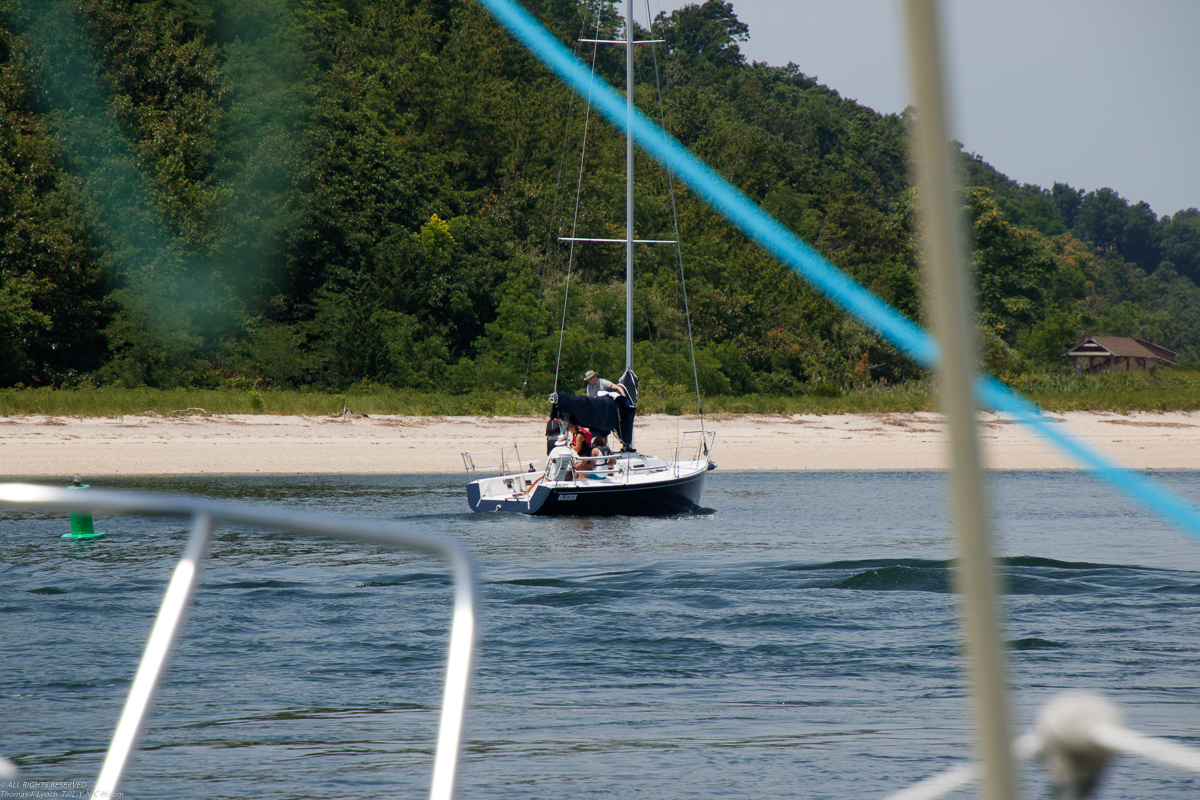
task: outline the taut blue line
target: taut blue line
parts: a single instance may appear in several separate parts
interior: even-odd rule
[[[1059,423],[1042,415],[1034,404],[991,376],[980,376],[976,381],[975,390],[982,406],[1010,414],[1085,467],[1095,477],[1102,480],[1151,511],[1169,520],[1191,535],[1200,538],[1200,514],[1189,501],[1137,471],[1128,468],[1057,427]]]
[[[633,136],[636,143],[659,163],[674,170],[696,194],[762,248],[789,267],[858,320],[874,330],[922,366],[935,370],[941,357],[934,338],[854,280],[844,274],[638,111],[628,131],[625,100],[615,89],[596,77],[514,0],[479,0],[480,4],[579,96],[590,99],[611,124]],[[1200,538],[1200,513],[1188,501],[1137,472],[1121,466],[1093,448],[1057,429],[1032,403],[986,375],[976,380],[976,393],[981,405],[1011,414],[1101,478],[1149,510],[1173,522],[1194,537]]]

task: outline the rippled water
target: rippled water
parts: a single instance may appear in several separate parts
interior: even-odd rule
[[[486,584],[480,657],[460,783],[462,797],[877,798],[968,758],[970,733],[950,577],[942,478],[934,473],[716,473],[711,474],[704,499],[712,513],[669,519],[546,519],[470,514],[457,476],[157,479],[105,482],[105,487],[179,491],[324,513],[404,520],[461,538],[480,559]],[[447,571],[424,556],[262,532],[222,529],[214,543],[196,606],[125,788],[130,797],[327,798],[417,796],[427,792],[450,599]],[[1200,747],[1200,546],[1075,473],[998,473],[992,482],[1004,576],[1016,721],[1024,729],[1047,697],[1072,687],[1102,691],[1120,703],[1132,728]],[[24,780],[94,780],[170,571],[183,549],[186,531],[180,522],[128,517],[97,518],[107,537],[96,542],[64,542],[62,517],[0,515],[0,620],[6,656],[0,664],[0,753],[20,764]],[[1105,782],[1102,798],[1195,798],[1198,781],[1184,774],[1125,758]],[[1179,472],[1162,478],[1184,494],[1200,501],[1200,475]],[[1031,796],[1046,796],[1039,768],[1025,771]]]

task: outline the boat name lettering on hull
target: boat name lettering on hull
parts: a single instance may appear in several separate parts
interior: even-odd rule
[[[577,496],[576,494],[565,494],[561,495],[557,498],[561,501],[571,501],[576,500]]]

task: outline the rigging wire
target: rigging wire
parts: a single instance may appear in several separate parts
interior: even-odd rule
[[[551,258],[554,231],[558,218],[559,203],[561,196],[562,180],[570,131],[575,116],[577,104],[575,94],[568,92],[566,96],[567,104],[567,111],[562,144],[558,161],[559,167],[555,183],[555,190],[547,229],[541,277],[538,293],[538,300],[530,336],[526,368],[522,384],[522,403],[521,410],[523,414],[532,360],[540,312],[544,301],[546,278]],[[586,16],[582,16],[580,22],[580,38],[582,39],[588,23]]]
[[[590,91],[586,103],[583,135],[582,139],[571,238],[568,256],[566,279],[563,294],[563,304],[556,360],[553,392],[557,394],[561,363],[562,348],[565,332],[570,281],[574,260],[584,169],[586,158],[587,135],[590,123],[592,106]],[[596,62],[598,51],[598,43],[592,44],[591,74],[595,76]],[[596,12],[596,39],[599,39],[602,16],[599,3]]]
[[[639,280],[635,275],[635,290],[639,295],[643,305],[643,310],[647,332],[647,337],[650,349],[652,370],[657,382],[657,391],[665,413],[666,409],[666,398],[664,390],[665,382],[657,366],[657,350],[651,323],[651,318],[646,297],[647,293]],[[638,70],[638,65],[635,60],[635,70]],[[647,10],[648,16],[650,9],[647,3]],[[656,90],[660,89],[656,81]],[[660,98],[661,102],[661,91],[659,91]]]
[[[680,287],[696,396],[697,406],[701,429],[701,439],[707,452],[703,405],[700,391],[693,336],[687,299],[680,232],[679,228],[673,169],[667,164],[668,193],[671,203],[671,215]],[[665,130],[669,130],[666,124],[657,54],[657,46],[652,42],[651,46],[658,101],[660,126]],[[653,28],[653,19],[650,15],[650,6],[647,0],[646,5],[651,32]]]
[[[555,184],[555,191],[550,212],[543,255],[541,275],[538,287],[538,298],[530,333],[526,367],[521,388],[523,412],[532,365],[532,361],[541,309],[544,301],[546,278],[551,258],[551,243],[554,231],[555,221],[557,217],[564,159],[560,156],[560,165]],[[574,103],[571,103],[568,109],[565,128],[569,131],[574,115]],[[564,135],[564,151],[566,143],[566,135]]]
[[[647,293],[643,287],[638,286],[643,306],[643,311],[645,318],[653,372],[658,380],[660,401],[663,403],[664,411],[666,407],[665,396],[661,387],[663,381],[658,369],[656,355],[656,349],[648,303],[646,297]]]
[[[555,367],[554,390],[557,394],[562,364],[562,356],[569,300],[569,288],[574,265],[576,241],[578,230],[584,168],[586,163],[586,144],[592,109],[592,94],[587,94],[583,137],[577,182],[577,189],[561,314],[559,338]],[[676,265],[680,281],[680,296],[685,320],[697,407],[699,413],[704,447],[707,452],[703,404],[700,393],[693,335],[689,314],[679,232],[678,214],[673,171],[667,168],[667,182],[671,205],[671,222],[674,235]],[[645,289],[639,286],[645,315],[653,372],[658,379],[660,400],[666,409],[665,381],[659,371],[657,363],[657,349]],[[652,45],[655,85],[660,121],[665,122],[662,82],[658,65],[657,48]],[[595,77],[598,48],[598,44],[593,44],[590,72]],[[596,38],[599,39],[602,22],[601,13],[596,11]],[[648,1],[646,9],[651,29],[654,23]],[[594,341],[592,347],[593,357],[596,345]],[[675,360],[678,369],[678,355]]]
[[[657,347],[653,333],[645,288],[635,278],[635,285],[640,294],[646,319],[646,325],[653,372],[657,380],[657,392],[665,414],[668,413],[667,396],[668,382],[659,369],[657,363]],[[671,201],[672,226],[676,248],[676,255],[682,287],[682,259],[679,242],[679,233],[673,181],[671,171],[667,168],[668,190]],[[657,65],[657,49],[651,41],[656,94],[659,110],[660,121],[665,129],[663,109],[663,93]],[[690,319],[687,319],[685,287],[683,308],[689,336],[689,345],[694,377],[696,369],[694,351],[691,347]],[[648,0],[646,7],[648,24],[653,39],[653,18]],[[701,417],[701,425],[703,430],[703,409],[699,399],[698,379],[696,383],[697,399],[697,407]],[[674,362],[676,370],[675,385],[678,385],[678,352],[676,352]],[[676,434],[678,440],[681,417],[676,417]],[[634,69],[638,69],[636,61]]]

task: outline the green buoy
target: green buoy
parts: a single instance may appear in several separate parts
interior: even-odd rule
[[[61,535],[61,538],[76,539],[93,539],[105,536],[105,532],[98,532],[94,530],[94,524],[92,514],[83,512],[70,512],[70,518],[71,532]],[[80,476],[76,475],[73,484],[66,488],[80,490],[89,488],[89,484],[83,484]]]

